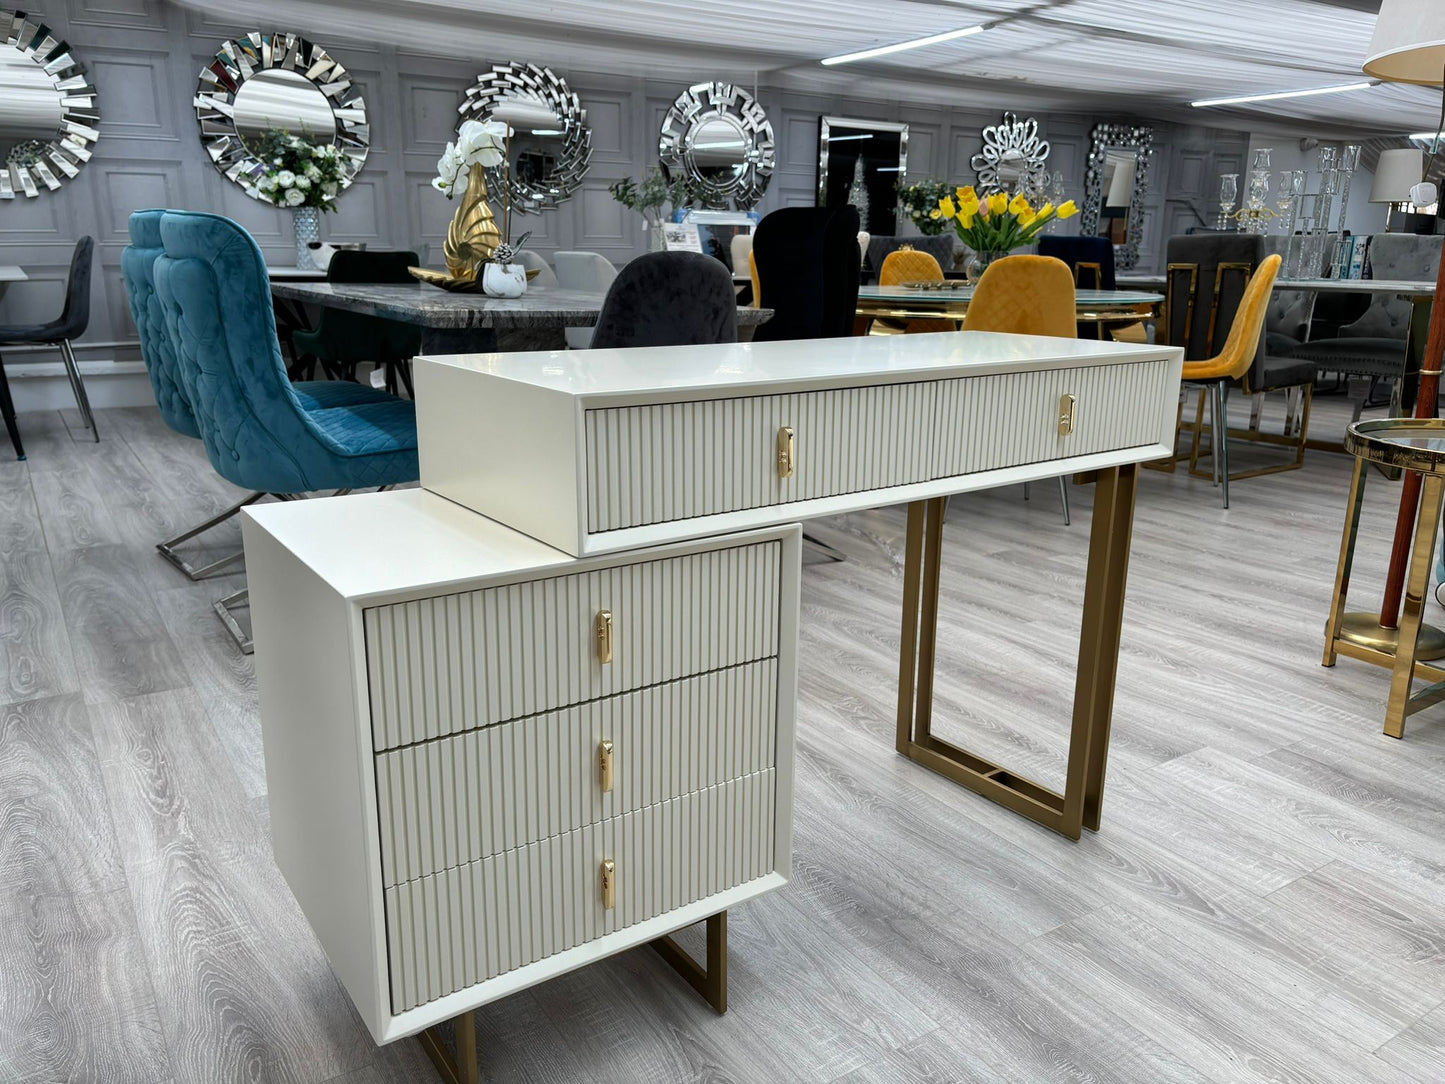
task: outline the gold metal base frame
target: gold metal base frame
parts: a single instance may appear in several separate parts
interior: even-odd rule
[[[706,919],[706,966],[698,964],[671,936],[664,936],[651,942],[651,946],[708,1004],[719,1016],[727,1012],[727,911],[722,911]]]
[[[454,1055],[442,1036],[438,1026],[431,1027],[419,1034],[418,1038],[445,1084],[480,1084],[481,1077],[477,1051],[474,1009],[460,1014],[452,1019],[456,1051]]]
[[[1366,458],[1356,455],[1330,612],[1327,620],[1322,665],[1329,667],[1342,655],[1391,669],[1392,677],[1383,730],[1388,737],[1403,738],[1406,718],[1445,699],[1445,669],[1428,664],[1445,657],[1445,632],[1423,624],[1423,609],[1445,497],[1445,476],[1423,472],[1421,496],[1405,586],[1403,609],[1396,630],[1381,627],[1379,613],[1346,613],[1345,608],[1366,482]],[[1412,684],[1416,678],[1434,683],[1412,696]]]
[[[1099,830],[1137,481],[1138,465],[1130,464],[1098,471],[1086,579],[1072,723],[1064,794],[1058,793],[931,734],[945,497],[910,504],[908,517],[896,744],[901,754],[1071,839],[1079,840],[1083,828]]]
[[[720,1016],[727,1012],[727,912],[723,911],[706,918],[706,966],[698,964],[671,936],[664,936],[648,943]],[[480,1084],[481,1078],[477,1044],[475,1010],[468,1010],[449,1020],[455,1035],[450,1045],[442,1034],[441,1025],[426,1028],[417,1037],[445,1084]]]

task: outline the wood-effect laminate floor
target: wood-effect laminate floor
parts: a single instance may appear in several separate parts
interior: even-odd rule
[[[1206,481],[1145,471],[1140,487],[1103,831],[1073,844],[923,770],[893,753],[903,514],[890,508],[812,525],[850,560],[805,568],[795,881],[731,915],[730,1012],[718,1019],[648,950],[631,951],[480,1011],[483,1076],[490,1081],[763,1082],[1149,1081],[1442,1082],[1445,1063],[1445,705],[1413,718],[1403,743],[1380,735],[1387,674],[1345,659],[1332,671],[1318,665],[1350,463],[1315,453],[1302,471],[1236,483],[1227,513]],[[229,643],[208,605],[243,582],[235,574],[192,585],[156,555],[153,543],[236,499],[209,469],[199,444],[168,432],[152,409],[99,411],[103,442],[90,444],[72,413],[24,416],[29,462],[0,461],[0,1081],[377,1083],[430,1080],[431,1067],[413,1041],[379,1049],[371,1042],[270,859],[264,777],[252,666]],[[937,718],[943,733],[1044,782],[1061,780],[1091,490],[1074,486],[1075,526],[1063,526],[1053,486],[1037,485],[1026,503],[1018,487],[955,499],[948,523]],[[1377,478],[1367,505],[1354,590],[1361,609],[1376,599],[1398,488]],[[1317,430],[1339,404],[1319,403]]]

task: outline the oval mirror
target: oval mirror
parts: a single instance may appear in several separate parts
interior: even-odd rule
[[[548,69],[532,64],[509,63],[497,65],[468,89],[459,111],[461,120],[501,120],[511,128],[507,177],[508,195],[513,208],[526,214],[556,207],[577,192],[590,165],[591,132],[586,123],[586,112],[564,79]],[[488,169],[488,189],[499,194],[504,180],[501,168]]]
[[[659,138],[659,161],[669,180],[685,179],[694,197],[710,208],[727,208],[730,204],[743,211],[754,207],[766,190],[775,162],[774,133],[764,110],[747,91],[726,82],[699,83],[677,97],[664,119]]]
[[[258,156],[268,134],[282,130],[318,147],[335,147],[340,154],[338,188],[349,187],[365,161],[370,147],[365,101],[344,67],[319,46],[295,34],[256,32],[224,43],[200,75],[194,104],[204,146],[217,170],[262,202],[274,202],[259,192],[256,184],[269,172]]]
[[[91,145],[97,140],[99,117],[94,88],[89,85],[83,67],[71,57],[68,44],[55,38],[47,26],[22,12],[0,9],[0,198],[37,197],[42,189],[57,190],[65,180],[76,175],[91,156]]]

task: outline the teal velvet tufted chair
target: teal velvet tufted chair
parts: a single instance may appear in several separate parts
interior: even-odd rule
[[[183,384],[176,350],[166,326],[165,313],[155,288],[154,263],[163,253],[160,225],[164,210],[151,209],[134,212],[129,219],[130,244],[122,252],[122,273],[145,364],[162,418],[174,431],[199,439],[202,433]],[[200,579],[242,558],[240,551],[200,567],[192,566],[177,547],[234,516],[239,509],[266,495],[256,491],[229,508],[181,534],[156,544],[161,554],[192,580]],[[307,411],[370,402],[390,401],[390,397],[375,389],[348,382],[317,381],[292,386],[298,400]]]
[[[166,212],[159,223],[164,252],[155,262],[154,278],[170,340],[175,346],[182,387],[194,413],[212,466],[226,479],[242,487],[281,495],[398,484],[418,480],[415,410],[412,402],[389,396],[363,403],[308,410],[287,378],[277,338],[266,269],[259,247],[245,230],[225,217],[197,212]]]

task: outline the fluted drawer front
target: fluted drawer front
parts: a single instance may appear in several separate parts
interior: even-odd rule
[[[385,889],[385,904],[393,1011],[398,1013],[766,875],[774,865],[774,771],[769,769],[463,866]],[[615,863],[615,907],[604,908],[600,873],[603,860]]]
[[[934,476],[939,478],[1151,444],[1159,441],[1160,406],[1168,373],[1166,361],[1149,362],[1004,374],[942,381],[938,384],[937,429],[940,438],[939,459]],[[1059,433],[1060,402],[1066,394],[1075,397],[1073,434]]]
[[[776,757],[777,661],[768,659],[380,754],[376,759],[383,870],[388,885],[459,865],[773,766]],[[603,791],[599,745],[610,741],[611,791]]]
[[[589,531],[595,533],[856,492],[926,480],[934,383],[922,382],[813,392],[591,410],[585,413]],[[778,470],[778,432],[784,427],[792,428],[795,459],[792,475],[783,477]]]
[[[368,609],[364,612],[374,749],[381,751],[777,654],[781,544],[775,540]],[[603,610],[611,612],[611,662],[600,661],[595,618]]]

